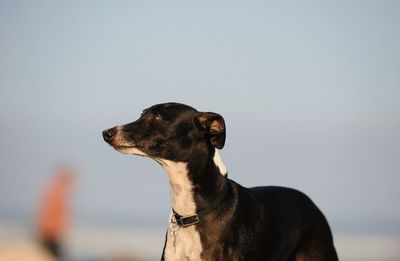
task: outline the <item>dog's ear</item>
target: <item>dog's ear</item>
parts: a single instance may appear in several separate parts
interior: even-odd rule
[[[225,122],[222,116],[218,114],[210,112],[205,112],[207,113],[201,113],[194,118],[194,122],[197,128],[198,128],[206,132],[209,136],[211,142],[213,146],[221,150],[224,146],[226,134]]]

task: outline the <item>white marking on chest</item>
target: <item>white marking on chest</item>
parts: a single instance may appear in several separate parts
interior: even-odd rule
[[[187,227],[180,227],[176,233],[168,233],[164,257],[166,261],[200,261],[201,259],[202,246],[199,232],[195,228],[195,226],[191,226]],[[169,221],[171,224],[172,212],[171,210]]]
[[[157,159],[168,174],[170,181],[170,191],[172,207],[178,214],[184,216],[196,214],[196,207],[193,196],[193,185],[188,176],[187,164],[182,162],[175,162],[161,159]],[[191,261],[201,260],[200,255],[202,251],[202,246],[199,233],[193,225],[188,227],[179,227],[177,231],[173,233],[168,232],[166,246],[164,255],[165,260],[182,261],[180,260]],[[172,210],[169,219],[169,229],[171,226]]]
[[[169,177],[170,185],[170,193],[172,206],[175,211],[179,214],[184,216],[188,215],[192,215],[196,213],[196,207],[193,196],[193,185],[188,176],[187,164],[182,162],[177,162],[166,160],[161,160],[161,164],[167,173]]]
[[[221,175],[225,176],[227,174],[227,170],[219,154],[217,149],[215,149],[215,152],[213,160],[216,166],[219,168]]]

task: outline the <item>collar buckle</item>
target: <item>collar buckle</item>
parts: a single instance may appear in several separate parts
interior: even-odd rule
[[[197,214],[193,214],[195,215],[187,216],[181,216],[177,217],[175,214],[175,217],[176,223],[180,226],[186,227],[199,223],[199,218]]]

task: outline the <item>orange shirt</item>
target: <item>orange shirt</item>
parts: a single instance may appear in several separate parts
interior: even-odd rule
[[[64,233],[67,228],[69,221],[68,204],[69,184],[59,179],[55,179],[46,189],[40,205],[38,225],[39,233],[42,238],[49,239],[58,239],[63,236]]]

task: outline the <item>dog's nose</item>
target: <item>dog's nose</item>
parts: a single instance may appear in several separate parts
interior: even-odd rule
[[[104,140],[108,143],[110,143],[115,134],[116,133],[115,128],[111,128],[113,129],[108,129],[103,131],[102,133]]]

